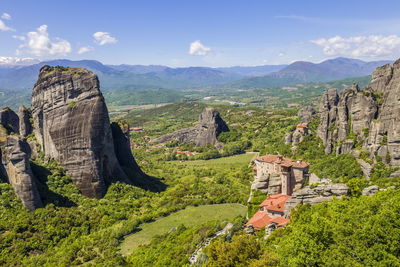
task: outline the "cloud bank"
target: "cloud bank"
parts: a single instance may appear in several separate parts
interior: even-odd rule
[[[392,56],[398,56],[400,53],[400,37],[396,35],[390,35],[386,36],[378,35],[370,35],[368,36],[358,36],[345,38],[340,36],[336,36],[328,39],[324,38],[316,40],[312,40],[311,42],[321,47],[322,47],[324,55],[335,56],[364,57],[368,57],[375,58],[373,57]]]

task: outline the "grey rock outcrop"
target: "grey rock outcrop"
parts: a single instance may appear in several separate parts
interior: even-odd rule
[[[309,179],[308,184],[311,185],[321,183],[325,184],[329,184],[332,183],[332,180],[326,178],[322,178],[318,177],[315,173],[311,173],[309,176]]]
[[[389,64],[378,68],[373,72],[371,82],[367,87],[361,90],[355,85],[351,88],[346,89],[338,95],[336,91],[332,89],[327,91],[321,99],[320,112],[320,124],[318,128],[318,135],[322,140],[324,144],[326,153],[331,153],[334,146],[339,147],[336,151],[340,153],[349,153],[350,145],[343,142],[352,134],[352,139],[361,145],[362,149],[368,151],[373,160],[377,160],[378,157],[391,166],[400,166],[400,60],[398,60],[392,65]]]
[[[8,136],[5,141],[1,143],[2,161],[2,165],[3,175],[5,175],[8,181],[13,187],[16,194],[21,200],[25,208],[32,210],[43,207],[43,205],[37,188],[36,179],[31,169],[29,160],[30,154],[30,146],[23,140],[16,136]]]
[[[306,106],[298,111],[298,114],[297,114],[300,120],[301,124],[306,124],[306,125],[310,123],[311,122],[313,117],[316,113],[315,109],[314,108],[310,106]]]
[[[309,186],[294,192],[292,195],[292,198],[288,199],[285,206],[285,214],[289,215],[292,208],[299,204],[309,204],[314,205],[326,201],[331,201],[334,197],[339,198],[348,194],[349,190],[348,186],[344,184],[324,184],[314,187],[309,187]]]
[[[114,121],[111,125],[112,134],[113,138],[115,153],[117,157],[119,163],[122,167],[130,169],[136,172],[136,176],[144,176],[145,174],[143,173],[133,157],[130,146],[129,124],[121,125]]]
[[[295,145],[303,141],[304,137],[310,133],[309,130],[308,125],[312,120],[316,112],[314,108],[309,106],[306,106],[298,111],[298,116],[300,123],[293,132],[286,133],[285,138],[285,144],[292,144],[293,148],[295,148]]]
[[[165,143],[173,141],[178,141],[182,143],[186,143],[193,142],[198,146],[203,146],[207,144],[211,144],[217,146],[219,145],[217,137],[221,132],[226,132],[230,130],[224,120],[220,117],[220,113],[215,109],[211,108],[207,108],[200,114],[198,123],[196,126],[179,130],[174,132],[170,134],[165,135],[152,140],[154,142]]]
[[[34,124],[34,134],[47,159],[54,159],[65,168],[66,172],[84,195],[99,198],[104,195],[107,183],[117,180],[129,183],[130,179],[123,170],[115,154],[114,142],[106,105],[102,94],[99,88],[99,82],[97,76],[88,70],[77,68],[51,67],[45,66],[40,69],[39,78],[33,89],[32,96],[32,116]],[[122,144],[117,151],[123,151]]]
[[[279,194],[281,193],[282,181],[281,177],[279,173],[273,173],[260,177],[256,177],[252,184],[251,189],[254,190],[258,190],[262,192],[267,193],[270,195]]]
[[[19,134],[19,118],[17,114],[12,110],[9,108],[7,107],[0,110],[0,125],[6,130],[6,134],[15,133],[15,134]]]
[[[371,164],[368,163],[361,159],[356,159],[360,166],[362,171],[365,178],[370,179],[371,174],[372,170],[372,168]]]
[[[369,196],[373,195],[379,191],[381,189],[378,186],[374,185],[367,187],[363,189],[362,194],[363,195]]]
[[[19,133],[24,137],[25,137],[32,133],[32,126],[31,122],[32,116],[30,110],[25,107],[20,107],[18,112],[19,122]]]

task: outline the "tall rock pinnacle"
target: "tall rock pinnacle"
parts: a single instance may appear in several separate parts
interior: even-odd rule
[[[107,109],[103,96],[99,88],[99,81],[96,75],[86,69],[45,66],[41,68],[39,78],[33,89],[32,96],[32,116],[34,124],[34,133],[47,159],[54,159],[64,167],[67,175],[71,177],[73,181],[85,196],[98,198],[104,195],[107,183],[118,180],[131,184],[131,181],[122,169],[115,154],[114,142]],[[137,172],[141,175],[140,169],[136,166]],[[120,146],[130,145],[125,143]]]

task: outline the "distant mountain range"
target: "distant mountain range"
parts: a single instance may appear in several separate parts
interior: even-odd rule
[[[362,76],[370,75],[375,68],[392,62],[394,61],[377,61],[367,62],[356,59],[338,57],[334,59],[324,61],[320,63],[315,63],[300,61],[295,62],[285,67],[278,71],[263,76],[246,78],[234,82],[226,85],[228,87],[239,88],[243,89],[276,87],[300,83],[315,82],[322,82]]]
[[[347,58],[337,58],[317,63],[300,61],[287,65],[240,66],[221,68],[197,67],[173,68],[160,65],[105,65],[98,61],[90,60],[73,61],[64,59],[48,61],[26,66],[0,64],[0,90],[7,91],[13,91],[30,90],[33,86],[41,67],[45,65],[57,65],[86,68],[96,73],[99,77],[103,90],[127,90],[150,89],[190,89],[201,88],[205,89],[222,88],[264,88],[288,85],[298,83],[327,81],[368,75],[378,66],[392,62],[390,61],[382,61],[366,62],[359,60]]]

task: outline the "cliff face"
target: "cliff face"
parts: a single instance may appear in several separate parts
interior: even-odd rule
[[[200,114],[198,123],[196,126],[179,130],[170,134],[165,135],[155,139],[152,141],[163,143],[174,141],[178,141],[182,143],[194,142],[198,146],[203,146],[207,144],[218,145],[217,136],[222,132],[226,132],[230,130],[227,125],[220,115],[219,111],[212,108],[207,108]]]
[[[16,136],[8,136],[1,144],[1,150],[2,154],[1,159],[2,173],[13,187],[16,194],[21,200],[25,208],[32,210],[43,207],[43,205],[37,187],[37,181],[31,169],[29,160],[30,154],[30,146],[23,140]]]
[[[378,157],[391,166],[400,166],[400,59],[392,65],[387,65],[377,68],[373,73],[370,85],[361,90],[355,85],[351,88],[346,89],[339,94],[333,89],[329,90],[323,95],[320,105],[320,124],[318,128],[318,135],[323,141],[326,153],[336,152],[337,153],[350,153],[355,148],[358,150],[362,149],[369,152],[372,159],[376,160]]]
[[[112,181],[119,180],[130,183],[129,179],[122,169],[115,154],[114,143],[107,110],[104,99],[100,91],[98,77],[91,72],[80,68],[69,68],[44,66],[40,71],[39,78],[33,89],[32,98],[32,116],[34,124],[34,133],[46,157],[54,159],[64,167],[67,175],[71,177],[83,194],[89,197],[102,197],[105,192],[106,184]]]

